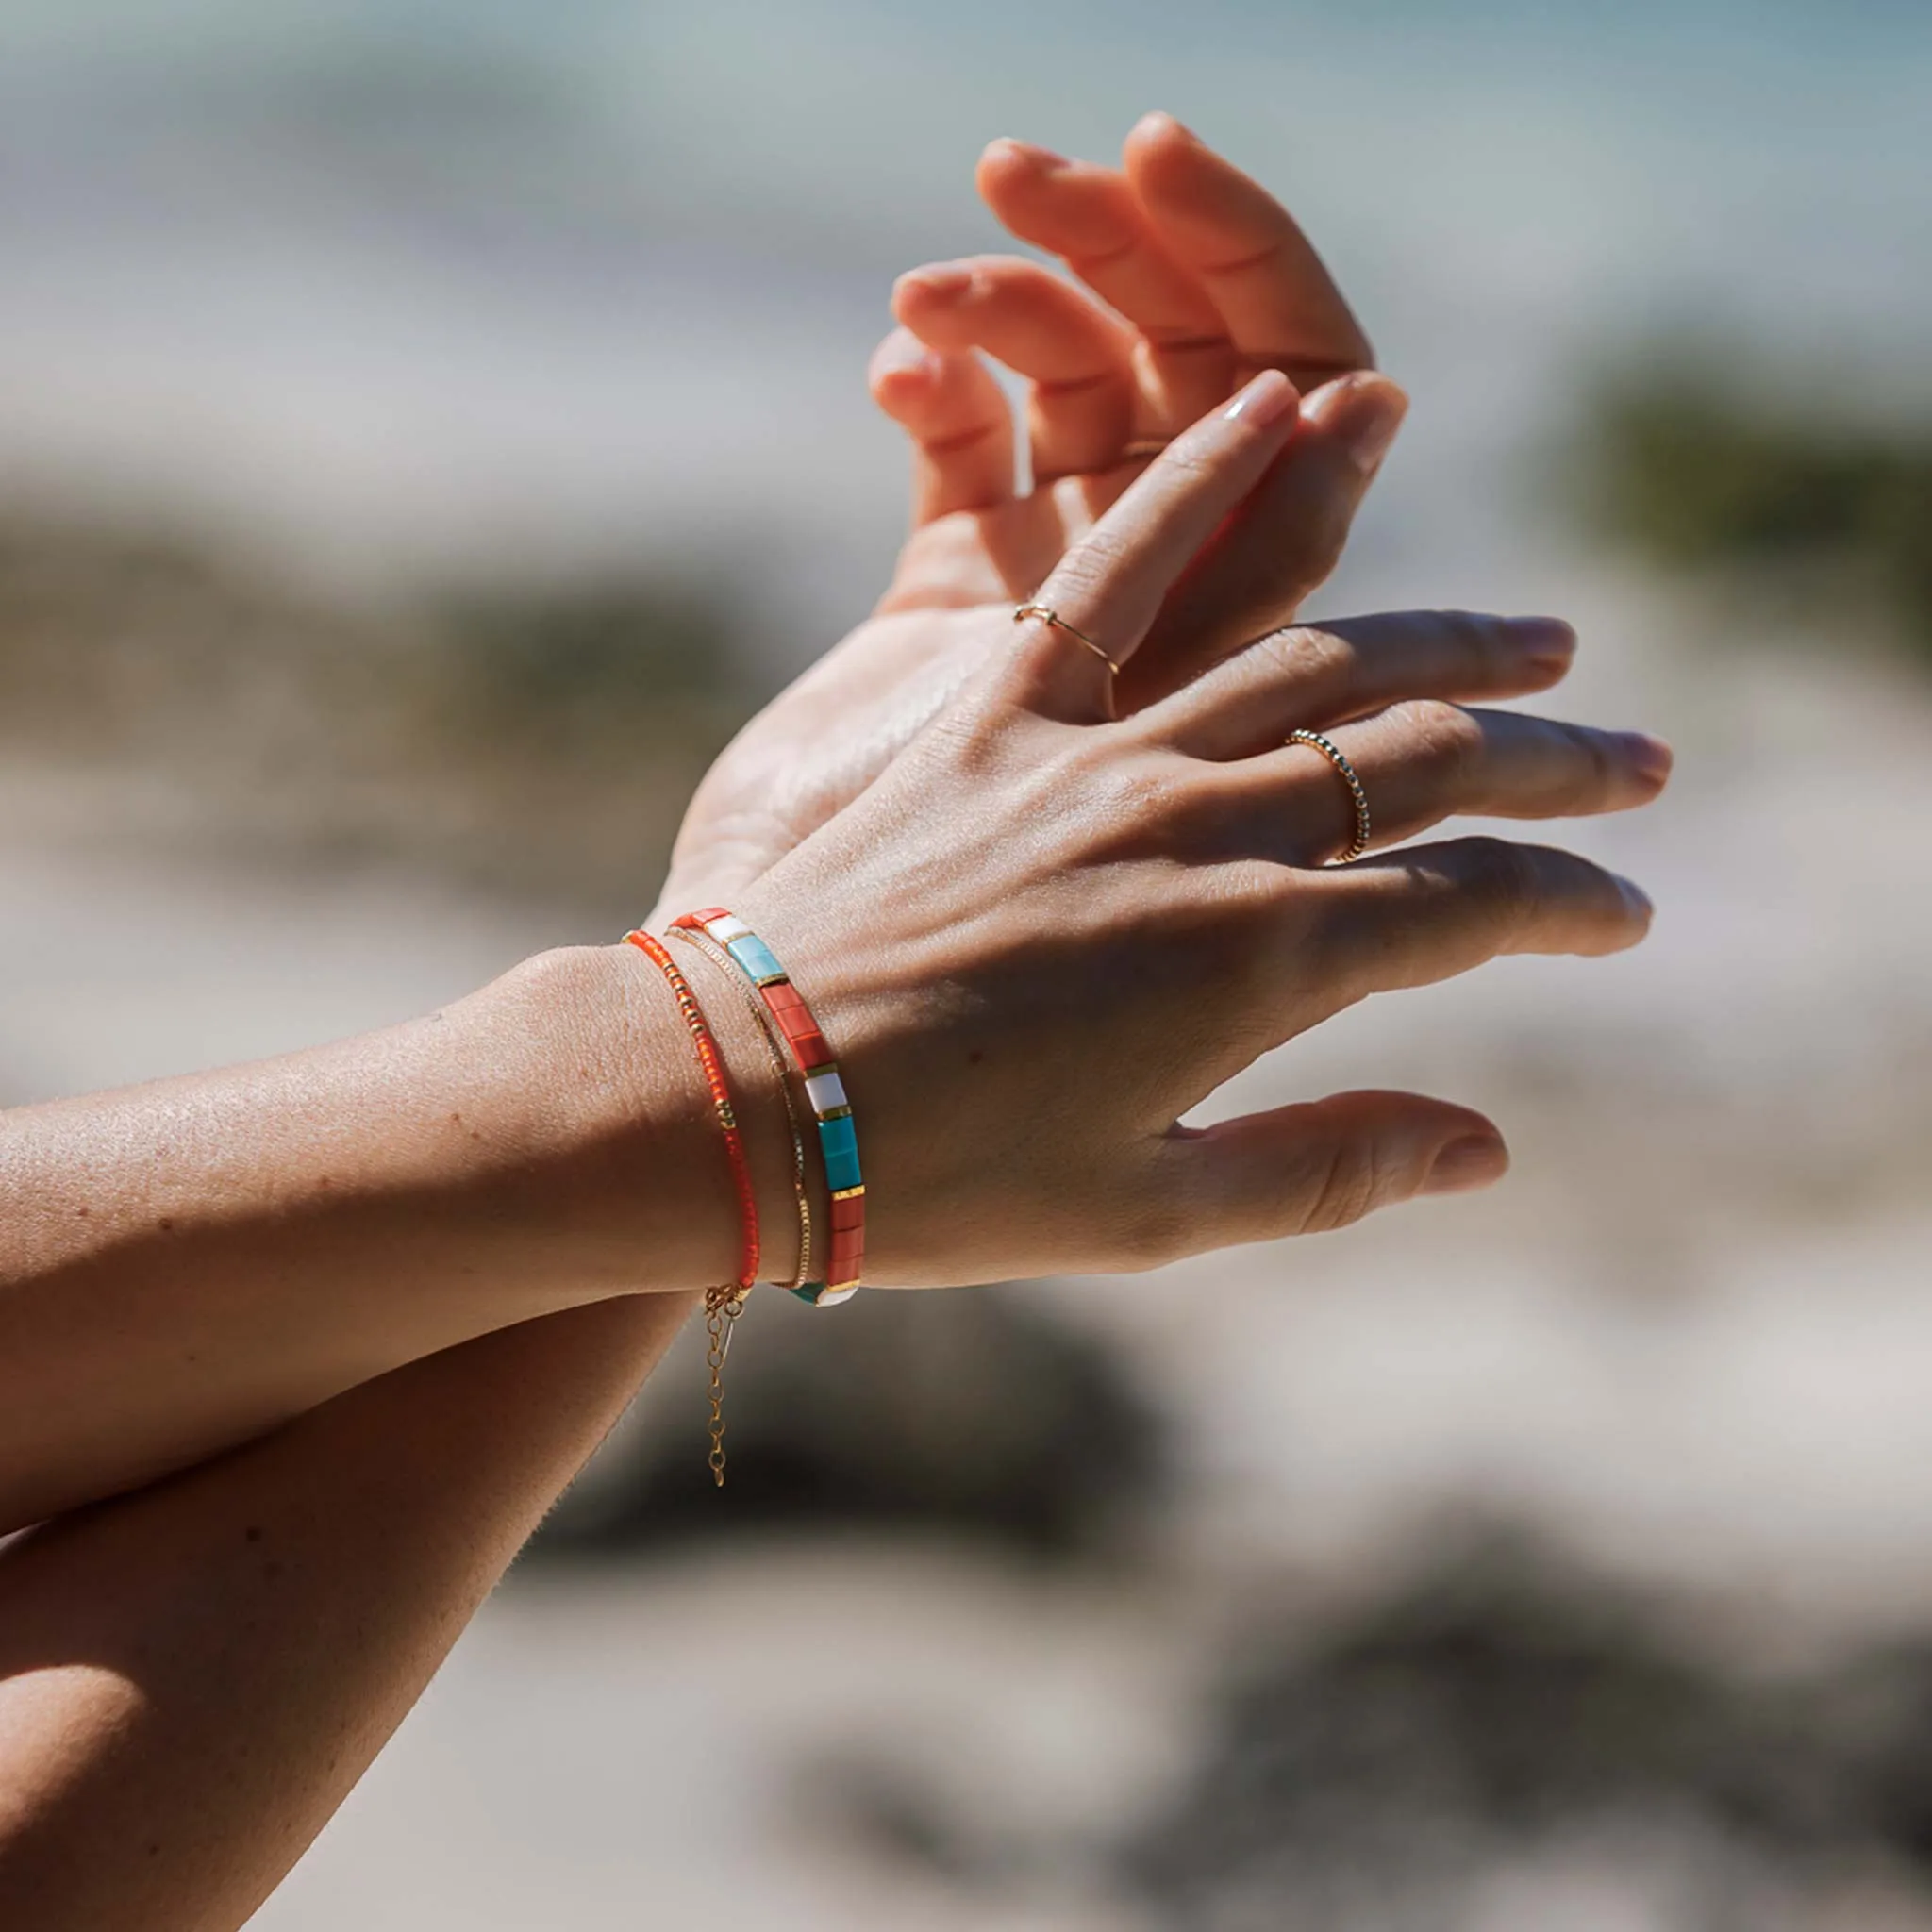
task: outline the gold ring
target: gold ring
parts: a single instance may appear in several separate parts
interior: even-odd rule
[[[1322,754],[1333,766],[1347,787],[1353,803],[1356,822],[1354,837],[1347,848],[1327,862],[1333,864],[1346,864],[1357,858],[1370,847],[1372,821],[1366,791],[1350,760],[1329,738],[1318,731],[1299,729],[1290,734],[1286,743],[1307,745]]]
[[[1037,603],[1024,603],[1016,607],[1013,612],[1013,622],[1020,623],[1029,618],[1038,618],[1049,625],[1065,631],[1091,651],[1107,667],[1110,674],[1118,676],[1120,668],[1098,642],[1070,624],[1050,608]]]

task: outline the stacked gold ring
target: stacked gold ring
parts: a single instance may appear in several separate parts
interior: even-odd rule
[[[1298,728],[1288,736],[1286,743],[1306,745],[1321,753],[1331,764],[1346,785],[1353,804],[1356,821],[1354,837],[1348,847],[1327,862],[1333,864],[1346,864],[1361,857],[1368,850],[1372,834],[1372,818],[1366,791],[1350,760],[1330,739],[1321,732]]]

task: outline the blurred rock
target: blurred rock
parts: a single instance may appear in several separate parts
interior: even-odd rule
[[[1867,1655],[1805,1679],[1755,1676],[1691,1641],[1663,1611],[1573,1570],[1524,1541],[1484,1540],[1302,1644],[1256,1643],[1232,1668],[1216,1701],[1196,1776],[1126,1847],[1125,1871],[1169,1924],[1196,1929],[1491,1926],[1520,1923],[1500,1901],[1527,1888],[1545,1900],[1546,1924],[1598,1923],[1698,1932],[1716,1926],[1932,1924],[1932,1648]],[[1851,1892],[1894,1916],[1834,1915]]]
[[[740,1324],[725,1373],[730,1474],[721,1495],[706,1468],[701,1360],[672,1361],[655,1379],[659,1393],[643,1427],[613,1442],[593,1476],[567,1500],[531,1545],[536,1558],[622,1557],[696,1538],[882,1525],[1001,1545],[1032,1556],[1063,1557],[1102,1549],[1125,1533],[1162,1499],[1170,1462],[1167,1426],[1106,1344],[1044,1314],[1019,1291],[984,1290],[935,1294],[868,1293],[837,1311],[815,1312],[769,1293],[755,1297]]]

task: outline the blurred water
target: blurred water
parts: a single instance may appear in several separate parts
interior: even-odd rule
[[[267,529],[331,573],[529,548],[566,554],[729,544],[779,530],[792,647],[861,605],[891,541],[895,440],[869,418],[858,381],[894,270],[998,241],[969,191],[972,157],[1001,130],[1105,154],[1148,106],[1178,110],[1289,197],[1329,254],[1396,371],[1423,399],[1391,486],[1391,523],[1475,584],[1502,534],[1482,491],[1445,489],[1519,447],[1592,345],[1664,317],[1702,321],[1822,358],[1821,408],[1840,408],[1917,350],[1932,260],[1922,191],[1932,151],[1923,107],[1932,38],[1922,8],[1697,6],[1331,9],[1217,0],[1181,11],[1083,4],[899,10],[861,0],[617,7],[21,6],[0,8],[0,212],[13,269],[0,305],[0,479],[121,493]]]

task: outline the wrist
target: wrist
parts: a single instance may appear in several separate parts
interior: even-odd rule
[[[512,1082],[523,1085],[536,1210],[549,1225],[575,1289],[599,1294],[706,1288],[736,1280],[741,1261],[742,1218],[717,1114],[687,1023],[662,973],[637,947],[621,943],[548,952],[525,962],[479,995],[489,1034],[534,1048],[534,1070],[522,1054],[499,1053],[498,1063]],[[743,1054],[721,1041],[738,1109],[750,1117],[765,1113],[764,1097],[743,1087]],[[696,988],[708,1024],[718,998]],[[762,1166],[769,1164],[762,1135],[753,1134]]]
[[[762,1017],[761,997],[753,983],[704,936],[674,929],[666,919],[657,928],[701,1008],[727,1077],[735,1117],[757,1203],[760,1246],[758,1280],[789,1285],[797,1281],[808,1259],[816,1274],[823,1257],[819,1232],[825,1223],[825,1196],[822,1179],[807,1147],[810,1115],[797,1091],[784,1050]],[[812,1247],[807,1254],[807,1216],[812,1230]]]

